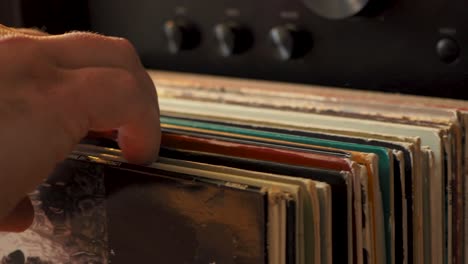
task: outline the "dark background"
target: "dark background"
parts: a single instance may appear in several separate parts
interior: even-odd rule
[[[163,1],[151,0],[94,0],[90,1],[28,0],[2,0],[0,4],[0,22],[14,26],[39,27],[51,33],[59,33],[71,30],[90,30],[101,33],[129,38],[136,46],[145,65],[150,68],[282,81],[414,94],[462,99],[468,99],[468,58],[464,48],[468,43],[468,2],[461,0],[392,0],[383,8],[375,12],[340,20],[330,20],[317,16],[299,0],[261,0],[257,1],[211,0],[198,1],[182,0]],[[313,42],[305,56],[287,61],[278,60],[268,35],[270,28],[290,23],[302,27],[311,35]],[[227,21],[232,21],[244,25],[252,32],[254,39],[253,46],[244,53],[224,58],[218,53],[218,44],[213,35],[213,26]],[[165,22],[173,19],[185,21],[197,27],[201,34],[201,41],[196,48],[175,54],[169,53],[162,27]],[[449,62],[436,50],[440,40],[449,40],[454,45],[455,55]],[[295,12],[299,18],[291,19],[280,15],[285,12]],[[228,9],[238,9],[238,16],[229,15]]]

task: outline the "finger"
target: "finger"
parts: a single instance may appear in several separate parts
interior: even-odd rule
[[[141,164],[153,162],[157,159],[159,148],[161,141],[161,137],[159,117],[159,111],[146,111],[145,115],[127,124],[119,129],[118,138],[118,143],[123,152],[125,159]],[[144,126],[141,125],[148,120],[152,121]]]
[[[85,118],[88,125],[88,129],[101,131],[119,128],[119,144],[125,156],[129,161],[137,163],[150,162],[156,157],[159,146],[160,138],[159,111],[154,91],[151,95],[148,90],[155,90],[154,86],[146,87],[148,83],[126,70],[113,68],[85,68],[67,73],[64,89],[69,90],[63,95],[74,99],[73,109],[70,109],[70,105],[66,106],[79,123]]]
[[[138,56],[132,44],[127,40],[122,38],[108,37],[96,34],[81,32],[75,32],[62,35],[53,36],[42,39],[44,52],[56,62],[60,66],[64,68],[73,69],[85,67],[116,67],[132,69],[138,67],[142,67]]]

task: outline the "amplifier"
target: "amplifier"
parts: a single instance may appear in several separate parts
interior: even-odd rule
[[[464,13],[468,6],[467,1],[421,0],[272,0],[245,1],[219,0],[188,1],[184,0],[161,1],[139,0],[130,1],[120,0],[67,1],[67,5],[57,0],[36,1],[26,0],[7,0],[0,16],[12,21],[12,13],[19,13],[14,21],[16,25],[44,27],[50,32],[57,33],[68,30],[83,29],[128,38],[134,43],[146,67],[157,69],[314,84],[362,89],[468,99],[468,93],[464,90],[468,85],[468,55],[462,49],[468,45],[468,17]]]
[[[468,46],[468,17],[465,13],[468,8],[467,1],[421,0],[263,0],[251,1],[214,0],[192,1],[181,0],[163,1],[137,0],[132,1],[118,0],[89,0],[90,29],[102,33],[126,37],[135,44],[146,66],[159,69],[234,76],[239,77],[314,84],[467,99],[468,74],[468,55],[462,48]]]

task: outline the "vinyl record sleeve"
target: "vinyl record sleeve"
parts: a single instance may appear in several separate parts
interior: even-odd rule
[[[351,156],[351,159],[357,163],[364,165],[363,169],[358,170],[356,165],[351,166],[354,175],[359,175],[364,173],[365,175],[360,178],[354,177],[355,181],[354,186],[359,189],[360,185],[362,190],[355,190],[355,194],[359,195],[359,191],[369,194],[361,198],[367,201],[362,200],[362,207],[371,207],[366,210],[367,214],[362,215],[369,219],[364,219],[362,227],[370,236],[366,241],[367,245],[365,245],[366,255],[371,263],[371,258],[375,263],[374,256],[375,247],[374,242],[374,221],[372,216],[374,215],[372,206],[374,203],[372,188],[375,189],[379,187],[370,188],[367,183],[368,179],[374,179],[373,171],[377,171],[373,164],[376,164],[376,159],[370,154],[366,154],[350,151],[346,151],[347,156]],[[245,141],[254,142],[251,144],[257,144],[257,142],[267,142],[276,146],[291,146],[296,149],[306,151],[311,149],[317,150],[319,146],[268,138],[262,138],[237,134],[223,132],[203,129],[190,127],[184,127],[162,123],[163,131],[167,131],[177,133],[187,134],[208,139],[233,138],[241,138]],[[182,143],[185,141],[168,136],[168,133],[163,133],[163,145],[175,147],[180,146],[184,148],[193,143]],[[331,148],[320,147],[319,150],[323,151],[330,152]],[[291,135],[283,135],[282,138],[285,139]],[[360,248],[360,241],[355,241],[359,243],[355,248]],[[360,181],[366,181],[366,185],[361,184]],[[378,186],[378,180],[374,183]],[[356,219],[361,218],[356,216]],[[305,142],[308,140],[302,140]]]
[[[370,185],[374,186],[375,183],[377,187],[372,187],[370,190],[374,190],[371,197],[374,196],[373,203],[378,212],[373,213],[375,223],[374,227],[378,229],[384,227],[382,216],[381,207],[378,201],[381,201],[380,194],[380,189],[378,186],[387,188],[389,197],[387,201],[389,205],[391,200],[389,192],[390,194],[392,192],[389,178],[391,178],[390,173],[393,166],[389,166],[393,162],[391,152],[384,148],[334,141],[317,139],[312,137],[308,137],[284,134],[285,132],[281,133],[276,133],[268,131],[262,131],[260,126],[255,126],[256,129],[247,129],[239,127],[228,126],[206,122],[198,122],[195,120],[189,120],[169,118],[161,118],[164,127],[165,124],[172,124],[190,127],[201,128],[208,130],[227,132],[244,135],[249,135],[299,143],[345,149],[350,150],[375,153],[379,158],[378,168],[373,166],[368,168],[368,172],[370,172],[370,180],[374,179]],[[380,248],[385,248],[381,245],[385,243],[383,239],[380,235],[381,231],[374,231],[378,235],[374,239],[379,246],[375,247],[373,250],[377,252]],[[374,171],[377,176],[379,172],[388,177],[383,179],[389,181],[387,185],[379,185],[379,177],[372,177]],[[377,254],[376,258],[382,262],[382,254]],[[286,133],[287,133],[291,131],[285,128]],[[361,162],[365,162],[364,158]]]
[[[179,159],[197,162],[209,162],[210,164],[261,172],[285,175],[325,182],[331,186],[332,194],[332,203],[336,205],[331,208],[333,217],[332,223],[333,229],[333,252],[341,252],[333,257],[333,263],[348,263],[348,254],[342,253],[348,251],[348,239],[351,235],[348,229],[348,221],[343,225],[343,219],[350,219],[352,213],[350,209],[351,205],[351,186],[347,184],[350,181],[348,173],[342,172],[337,172],[320,170],[297,166],[287,165],[275,163],[228,156],[217,155],[210,153],[205,153],[167,149],[163,148],[161,152],[164,156]]]
[[[456,263],[462,263],[464,242],[463,236],[467,236],[468,230],[464,230],[468,222],[464,220],[464,202],[467,188],[464,188],[466,171],[467,147],[462,141],[462,136],[467,137],[468,102],[450,99],[428,98],[418,96],[398,95],[374,92],[356,91],[341,89],[325,89],[315,86],[304,86],[261,81],[249,81],[227,78],[215,78],[198,75],[189,75],[173,73],[150,72],[162,78],[157,80],[160,85],[160,95],[164,97],[183,98],[196,100],[267,107],[276,109],[300,111],[378,120],[403,124],[430,126],[439,125],[449,130],[454,148],[451,167],[452,171],[447,171],[447,192],[446,196],[448,200],[446,212],[447,221],[446,226],[448,238],[445,243],[449,246],[446,255],[446,261],[451,261],[453,252]],[[283,86],[289,87],[286,91]]]
[[[463,257],[464,259],[464,263],[468,263],[468,244],[468,182],[465,177],[468,175],[468,146],[465,139],[468,138],[468,102],[465,101],[441,98],[436,98],[412,96],[393,95],[389,96],[384,96],[380,94],[377,100],[381,100],[391,104],[396,102],[402,105],[406,105],[430,108],[437,108],[452,111],[457,111],[462,133],[462,140],[461,144],[457,144],[457,146],[461,145],[462,166],[461,166],[463,178],[463,184],[458,184],[458,188],[463,188],[464,190],[463,197],[459,197],[457,203],[464,203],[464,215],[462,220],[464,227],[464,250],[460,248],[456,253],[462,260],[461,262],[457,259],[459,263],[463,263]],[[368,96],[374,96],[374,94],[370,94]]]
[[[300,234],[297,233],[297,217],[298,217],[296,213],[297,209],[296,201],[292,199],[287,199],[287,207],[286,230],[286,263],[293,264],[298,262],[297,251],[298,244],[297,239]]]
[[[362,241],[363,227],[369,231],[375,227],[372,221],[369,214],[363,216],[370,218],[363,222],[362,217],[362,204],[369,206],[368,200],[365,203],[361,201],[362,186],[360,182],[362,177],[367,177],[368,173],[366,167],[357,164],[348,160],[340,165],[330,166],[320,161],[320,155],[307,155],[308,145],[294,146],[295,151],[294,155],[303,155],[298,158],[291,159],[291,153],[275,151],[274,147],[283,148],[286,146],[291,150],[291,143],[279,144],[277,140],[274,145],[270,142],[267,144],[260,140],[253,140],[253,138],[246,140],[239,140],[232,137],[227,137],[226,133],[214,136],[212,133],[208,135],[197,133],[193,131],[179,131],[169,132],[164,128],[164,132],[162,138],[162,145],[166,147],[196,151],[200,151],[232,156],[237,156],[256,159],[274,161],[282,163],[328,169],[341,170],[345,169],[351,171],[353,176],[353,209],[355,216],[353,222],[354,229],[353,238],[354,243],[355,260],[360,263],[363,257],[362,248],[363,248]],[[373,250],[372,245],[366,245],[367,250]],[[339,161],[337,158],[331,159],[329,156],[324,159]],[[275,153],[274,158],[270,157],[271,153]],[[345,163],[347,168],[342,168]],[[368,240],[369,244],[374,241]],[[370,226],[363,226],[367,223]],[[264,154],[266,150],[268,154]],[[365,198],[369,200],[369,196]]]
[[[309,132],[301,134],[304,136],[314,137],[323,139],[347,142],[359,144],[366,144],[376,146],[380,146],[393,149],[394,163],[394,172],[395,174],[394,181],[395,203],[401,203],[401,206],[394,206],[395,210],[395,245],[402,245],[402,247],[396,247],[396,263],[404,263],[411,262],[413,258],[413,192],[413,174],[416,177],[422,177],[420,174],[418,164],[414,159],[419,159],[419,152],[414,149],[419,147],[416,143],[398,142],[399,138],[394,138],[390,141],[388,138],[380,139],[361,138],[356,136],[352,137],[348,136]],[[416,214],[416,218],[421,219],[420,214]],[[274,132],[273,129],[268,131]],[[398,196],[402,197],[399,200]],[[247,125],[245,128],[249,128]]]
[[[396,191],[395,203],[400,203],[400,206],[395,207],[395,229],[396,245],[401,245],[401,247],[396,247],[396,259],[398,263],[405,263],[408,259],[412,259],[412,239],[410,244],[411,250],[408,250],[408,236],[412,238],[413,203],[412,202],[413,188],[412,179],[413,169],[417,169],[417,162],[413,163],[415,152],[413,143],[399,142],[391,141],[387,138],[379,140],[363,139],[355,137],[343,136],[308,132],[307,135],[303,134],[302,136],[333,140],[340,140],[346,142],[361,144],[367,144],[394,148],[394,170],[396,177],[394,177],[395,193]],[[277,140],[268,139],[268,140],[256,137],[242,135],[196,128],[183,127],[162,123],[164,131],[169,127],[168,131],[177,130],[187,130],[199,136],[201,135],[195,133],[206,133],[202,137],[213,139],[224,137],[240,138],[250,140],[271,142],[274,144],[288,145],[305,150],[308,146],[317,148],[317,146],[308,145]],[[354,161],[359,161],[355,153],[348,153]],[[177,140],[170,140],[163,135],[163,142],[177,142]],[[177,123],[173,121],[185,121],[180,119],[169,119],[169,123]],[[215,123],[211,122],[206,123],[204,127],[216,124],[223,125],[219,123]],[[193,120],[184,120],[190,124],[197,123]],[[289,135],[284,135],[280,138],[287,139]],[[253,129],[249,126],[242,126],[242,128]],[[177,145],[185,145],[181,140]],[[417,220],[422,218],[417,214]],[[269,132],[275,132],[272,128]],[[399,138],[391,138],[395,141]],[[163,121],[167,119],[163,116]],[[406,209],[402,213],[402,208]],[[401,155],[395,154],[396,153],[401,153]],[[201,128],[201,125],[196,126]],[[356,182],[357,185],[361,184]]]
[[[391,135],[412,136],[417,136],[421,137],[422,145],[427,145],[434,151],[435,157],[434,168],[436,172],[435,176],[431,181],[431,218],[432,234],[435,239],[432,239],[433,249],[435,252],[435,258],[441,261],[444,257],[445,226],[445,202],[444,159],[444,148],[442,140],[447,133],[445,129],[430,128],[405,125],[367,120],[359,120],[347,118],[328,116],[326,117],[318,115],[284,111],[280,111],[229,105],[223,105],[212,103],[170,99],[163,98],[160,103],[164,112],[189,112],[193,115],[208,117],[217,117],[226,120],[231,119],[237,121],[244,120],[250,123],[263,124],[267,124],[270,126],[285,126],[291,129],[295,128],[304,129],[313,129],[317,127],[324,129],[332,129],[336,127],[340,127],[346,129]],[[387,247],[387,252],[390,253],[392,249]],[[386,234],[391,235],[391,229],[390,231]],[[290,118],[294,115],[294,119]]]
[[[303,189],[306,188],[305,192],[309,194],[313,207],[317,206],[319,211],[314,213],[315,216],[319,216],[320,220],[316,220],[313,222],[320,222],[319,229],[314,231],[314,243],[320,244],[320,263],[325,264],[326,263],[332,264],[332,228],[330,223],[332,222],[332,211],[331,190],[330,185],[324,182],[313,182],[313,184],[308,180],[297,178],[292,178],[293,180],[289,177],[279,175],[283,178],[277,180],[281,182],[298,182],[302,181]],[[360,204],[360,199],[353,199],[353,212],[355,215],[362,214],[362,210]],[[354,263],[363,263],[363,258],[362,253],[354,257]],[[249,171],[246,176],[262,178],[262,176],[257,173],[252,173]],[[359,233],[352,236],[355,236],[354,243],[355,245],[357,239],[362,240]],[[224,171],[227,169],[219,167],[221,168],[210,169],[214,171]],[[315,224],[309,222],[305,223],[306,229]],[[362,217],[355,217],[357,223],[360,223]],[[361,241],[361,246],[356,248],[360,249],[363,248]],[[317,259],[312,263],[319,263]],[[307,237],[307,232],[304,233]],[[361,230],[360,233],[364,233]],[[183,165],[188,167],[188,165]]]
[[[241,200],[237,197],[228,198],[231,193],[224,186],[236,186],[243,190],[242,184],[220,180],[218,184],[213,180],[212,190],[201,187],[196,181],[187,179],[183,182],[176,181],[175,186],[172,178],[155,178],[153,173],[135,174],[119,168],[110,168],[111,172],[106,181],[107,196],[106,203],[109,248],[110,252],[109,261],[113,263],[182,263],[186,262],[197,263],[204,263],[211,261],[222,263],[248,263],[252,261],[264,263],[285,263],[285,233],[286,205],[281,193],[274,190],[267,191],[269,197],[248,205],[248,200]],[[267,234],[268,261],[264,259],[265,255],[250,255],[259,249],[252,235],[263,235]],[[249,228],[264,224],[266,211],[269,227],[251,233]],[[250,214],[244,211],[240,207],[252,210]],[[268,203],[268,211],[261,209]],[[252,217],[253,209],[259,215]]]
[[[297,217],[303,217],[303,226],[295,233],[303,233],[302,237],[298,236],[299,240],[306,241],[304,251],[306,255],[305,259],[307,263],[327,263],[325,262],[321,262],[321,241],[322,243],[321,232],[322,224],[320,214],[320,206],[317,188],[316,186],[317,182],[306,179],[281,175],[262,173],[222,166],[207,165],[211,162],[204,163],[186,162],[182,162],[179,160],[171,160],[161,159],[161,162],[168,164],[176,164],[181,165],[186,168],[190,168],[228,174],[257,179],[262,179],[300,186],[300,194],[302,197],[301,203],[305,210],[298,212],[304,214]],[[331,217],[323,220],[331,223]],[[325,244],[330,243],[325,236],[324,240]],[[326,201],[325,203],[331,203],[331,195],[330,197],[330,201]],[[300,202],[297,206],[301,206]],[[310,256],[306,257],[308,253]],[[301,242],[296,244],[302,244]]]
[[[332,244],[332,227],[331,223],[332,215],[332,199],[331,188],[329,184],[321,182],[317,182],[316,185],[320,206],[320,237],[323,239],[324,243],[321,243],[321,263],[325,263],[329,264],[333,263]]]
[[[394,150],[394,171],[395,175],[394,179],[395,191],[395,203],[401,203],[400,206],[395,207],[395,234],[395,245],[402,245],[402,247],[396,247],[396,260],[400,263],[404,263],[408,258],[412,260],[412,250],[408,251],[408,234],[412,239],[412,227],[410,224],[411,234],[408,230],[408,213],[411,216],[409,220],[412,224],[412,191],[413,187],[412,182],[412,166],[411,161],[412,156],[407,143],[401,143],[403,146],[393,142],[354,138],[332,135],[323,135],[315,133],[309,133],[306,135],[315,137],[317,135],[321,138],[339,140],[354,143],[369,144],[378,146],[393,147],[404,151]],[[202,131],[209,134],[208,138],[212,139],[215,138],[214,133],[207,130]],[[173,129],[178,127],[173,125],[162,124],[163,128],[169,127]],[[249,140],[258,139],[258,138],[250,137]],[[276,143],[281,142],[285,145],[284,141],[275,141]],[[237,135],[229,134],[233,137],[238,137]],[[406,179],[405,173],[408,173],[408,179]],[[224,136],[229,135],[226,133],[221,134]],[[358,186],[361,183],[355,182]],[[287,143],[285,144],[295,145],[291,143]],[[409,201],[405,198],[409,196]],[[404,208],[405,212],[402,212],[402,208]],[[195,131],[195,129],[191,129],[190,131]],[[357,160],[354,156],[353,160]],[[404,163],[406,159],[408,163]],[[299,145],[302,147],[305,145]],[[406,183],[408,187],[405,186]]]
[[[286,231],[286,200],[291,199],[286,193],[230,182],[159,170],[157,174],[165,176],[156,176],[154,167],[150,172],[132,171],[143,167],[130,165],[132,177],[128,178],[129,170],[122,172],[123,163],[80,155],[71,155],[39,189],[31,195],[37,210],[34,224],[30,230],[19,234],[0,234],[0,254],[5,262],[7,258],[18,260],[22,258],[29,261],[50,261],[46,263],[90,263],[106,263],[109,258],[114,258],[113,263],[133,261],[140,263],[153,262],[160,252],[159,258],[171,258],[173,264],[188,257],[190,263],[206,263],[207,259],[219,259],[224,263],[248,263],[252,262],[267,263],[267,243],[266,239],[268,214],[276,212],[275,219],[270,219],[268,223],[281,231],[276,240],[267,242],[278,249],[285,247]],[[144,192],[139,196],[132,191],[128,192],[120,187],[127,184],[139,189],[154,188],[153,181],[177,182],[175,192],[182,191],[181,195],[195,195],[199,198],[202,193],[218,201],[231,202],[232,206],[227,207],[220,203],[213,203],[208,200],[192,199],[172,200],[180,196],[168,196],[163,204],[168,206],[153,206],[162,202],[159,198],[153,200],[142,197],[156,198],[154,191]],[[204,203],[206,207],[189,207],[193,210],[171,210],[168,201],[172,201],[174,206],[184,206],[184,201],[195,203]],[[140,212],[151,208],[165,211],[154,215]],[[224,214],[203,214],[203,212],[216,212],[212,209],[231,211]],[[114,214],[129,214],[127,218],[109,218]],[[169,247],[166,253],[164,245],[154,248],[153,244],[159,242]],[[121,200],[112,198],[119,193],[128,199]],[[242,220],[237,217],[230,217],[232,213],[246,217]],[[134,206],[122,206],[121,202],[133,203]],[[190,237],[179,240],[174,234]],[[213,230],[212,236],[199,235]],[[128,244],[130,234],[136,243]],[[282,260],[274,263],[286,263],[280,258],[273,255],[274,259]],[[285,251],[277,250],[269,253],[279,252],[285,256]],[[196,243],[199,247],[190,247],[191,242]],[[178,254],[170,254],[174,249],[178,249]],[[145,219],[132,214],[146,215]],[[161,198],[163,194],[158,192],[156,196]],[[137,247],[139,254],[131,249]],[[198,252],[187,252],[196,248]],[[161,190],[169,192],[170,187]],[[182,240],[189,244],[183,246]],[[197,227],[201,233],[197,236]],[[207,236],[213,239],[207,241]],[[224,196],[218,197],[219,192]],[[183,248],[172,247],[179,245]]]
[[[140,171],[146,171],[151,172],[160,170],[167,171],[174,173],[179,173],[200,177],[212,181],[218,185],[225,185],[238,188],[243,189],[249,186],[260,186],[264,189],[270,190],[270,193],[277,193],[269,199],[270,203],[277,201],[285,196],[278,197],[278,191],[284,194],[288,194],[287,198],[303,205],[299,191],[299,187],[294,185],[276,182],[265,179],[256,179],[243,177],[222,173],[216,173],[203,170],[190,169],[183,167],[184,163],[181,161],[173,161],[172,164],[165,164],[161,162],[154,163],[146,167],[136,166]],[[269,239],[268,246],[268,263],[286,263],[287,259],[286,240],[287,239],[286,230],[287,224],[285,203],[280,207],[277,206],[269,211],[268,215],[270,219],[268,222],[268,235]],[[134,165],[124,163],[123,159],[112,154],[100,154],[102,148],[89,146],[77,149],[74,153],[80,157],[85,157],[94,162],[105,162],[120,163],[118,168],[132,169]],[[295,215],[302,215],[303,206],[294,205],[297,211]],[[234,216],[231,215],[229,220],[234,222],[238,220],[238,215]],[[185,198],[178,196],[178,201],[184,204]],[[232,259],[233,263],[244,263],[243,261]],[[303,225],[302,219],[299,217],[299,224]],[[224,206],[228,209],[232,206]],[[117,153],[117,150],[112,153]]]
[[[214,139],[206,140],[199,138],[194,138],[189,136],[169,135],[167,133],[163,133],[163,138],[162,142],[163,148],[161,151],[162,156],[170,157],[176,159],[184,159],[193,161],[233,167],[237,168],[238,167],[250,170],[259,171],[263,171],[271,173],[290,175],[292,170],[285,169],[279,164],[268,162],[253,161],[248,165],[241,163],[235,162],[236,159],[232,155],[238,154],[245,158],[251,158],[264,159],[272,161],[282,161],[288,163],[291,159],[284,159],[285,153],[276,153],[272,160],[268,157],[261,155],[267,148],[263,147],[260,149],[253,146],[246,148],[245,144],[230,142],[230,143],[218,141],[218,145]],[[211,153],[220,153],[232,156],[224,159],[221,163],[218,156],[213,157],[208,155],[203,156],[203,158],[193,160],[194,155],[184,156],[180,153],[177,155],[170,153],[178,153],[164,149],[165,146],[178,147],[178,148],[187,149],[203,150]],[[323,180],[323,176],[318,178],[315,174],[320,175],[324,174],[323,170],[309,170],[307,175],[303,173],[298,175],[294,174],[292,176],[297,176],[301,175],[307,178]],[[300,164],[307,166],[314,164],[316,155],[312,156],[304,156],[302,161],[298,160],[294,161],[293,164]],[[341,244],[346,241],[343,236],[343,232],[339,231],[341,232],[335,234],[341,243],[337,245],[335,244],[335,249],[344,252],[343,249],[346,250],[346,244]],[[351,198],[348,198],[348,206],[344,208],[339,207],[335,208],[335,213],[340,210],[341,210],[340,214],[347,211],[351,214]],[[336,175],[341,175],[340,171],[343,169],[343,165],[350,166],[347,162],[335,167],[335,176],[332,174],[328,177],[337,177]],[[359,220],[355,221],[357,225],[361,220],[361,208],[356,208],[355,215],[359,216]],[[105,149],[109,155],[118,155],[119,151],[117,150]],[[93,150],[93,146],[81,146],[81,150]],[[349,187],[347,193],[352,197],[350,192],[353,185],[347,180]],[[236,149],[238,147],[247,151],[238,153]],[[340,220],[338,230],[343,229],[343,224]],[[347,239],[352,246],[351,234],[350,234]],[[337,261],[343,261],[340,263],[345,263],[342,255]],[[362,203],[357,198],[355,202],[358,206]],[[346,221],[347,226],[350,226],[351,221]],[[336,193],[338,187],[334,186],[333,188]],[[312,227],[306,225],[306,229]],[[257,155],[255,152],[261,151]],[[348,232],[351,230],[346,231],[345,227],[344,232]],[[227,149],[223,149],[223,147],[227,147]],[[356,193],[360,194],[360,190]],[[333,197],[338,197],[337,194]],[[341,202],[336,204],[343,204]],[[248,174],[246,171],[244,174]],[[296,181],[300,179],[299,177]]]
[[[424,186],[423,192],[424,210],[424,216],[430,215],[430,191],[428,183],[433,176],[434,172],[433,167],[434,160],[434,156],[433,152],[429,149],[423,147],[422,152],[422,164],[421,169],[424,176],[423,181],[427,183]],[[423,227],[425,239],[431,240],[431,226],[429,217],[423,217]],[[424,259],[431,259],[432,252],[431,249],[432,246],[431,243],[424,243]]]
[[[206,137],[207,141],[201,140],[202,144],[200,144],[200,140],[195,141],[191,141],[187,138],[167,135],[169,134],[164,131],[162,146],[166,146],[193,149],[199,149],[213,152],[222,153],[227,152],[227,154],[237,152],[230,143],[214,144],[210,147],[210,142],[213,143],[213,137]],[[366,200],[362,202],[362,207],[366,207],[366,214],[362,214],[366,219],[362,219],[363,224],[362,228],[366,230],[367,233],[371,233],[374,224],[371,220],[369,213],[371,211],[369,208],[371,203],[369,202],[370,195],[367,195],[362,198]],[[359,197],[353,201],[357,203],[354,207],[355,220],[353,220],[356,224],[361,222],[361,211],[365,209],[360,209]],[[367,185],[360,185],[359,181],[354,182],[355,194],[360,195],[361,192],[368,194]],[[354,168],[352,170],[355,175],[360,175],[358,179],[367,180],[368,175],[365,167],[359,170]],[[364,249],[369,252],[365,255],[372,257],[373,256],[372,247],[374,243],[372,234],[365,242],[369,244]],[[300,146],[304,152],[310,148],[316,150],[317,146],[295,144]],[[89,143],[98,145],[107,146],[103,142],[87,140]],[[119,151],[110,149],[104,149],[104,151],[108,151],[109,154],[115,154]],[[114,142],[110,141],[107,145],[117,147]],[[351,239],[355,242],[362,238],[358,236],[358,237]],[[321,148],[322,153],[325,149],[328,154],[331,149]],[[340,152],[341,155],[346,154],[345,152]],[[277,159],[281,160],[281,157],[274,157]],[[351,166],[356,168],[356,164]],[[367,188],[362,190],[358,188]],[[332,153],[336,153],[336,151],[332,151]],[[356,180],[356,176],[352,177]],[[290,146],[290,143],[286,144]],[[349,156],[349,152],[348,154],[345,156]],[[364,159],[370,158],[368,157]]]

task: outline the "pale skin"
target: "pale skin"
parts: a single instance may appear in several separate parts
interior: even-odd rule
[[[97,34],[78,32],[52,36],[33,30],[12,29],[0,25],[0,121],[2,125],[0,132],[0,220],[8,215],[11,211],[30,191],[34,190],[73,149],[76,144],[90,131],[101,131],[118,130],[118,142],[126,159],[134,163],[148,163],[157,158],[160,141],[159,111],[156,92],[154,85],[141,63],[132,45],[126,39],[105,37]]]

